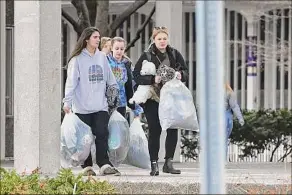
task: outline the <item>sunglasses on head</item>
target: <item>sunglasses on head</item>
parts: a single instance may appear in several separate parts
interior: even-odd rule
[[[164,27],[154,27],[155,31],[156,30],[162,29],[160,30],[166,30],[168,28]]]

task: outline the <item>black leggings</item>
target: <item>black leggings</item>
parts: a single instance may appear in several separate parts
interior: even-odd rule
[[[118,107],[117,110],[122,116],[126,117],[126,107]]]
[[[81,114],[75,113],[80,119],[82,121],[91,127],[92,132],[94,136],[96,136],[95,140],[96,148],[96,162],[99,167],[101,167],[106,164],[112,165],[109,160],[108,153],[108,139],[109,133],[108,128],[109,116],[108,112],[104,111],[88,114]],[[83,168],[90,166],[93,166],[91,152],[86,160],[85,159],[84,165],[80,166]]]
[[[161,128],[158,113],[158,103],[152,100],[148,100],[143,106],[145,115],[148,123],[149,130],[148,149],[149,147],[150,160],[153,161],[157,161],[158,159],[158,155],[160,147],[160,137],[162,129]],[[166,151],[165,155],[165,159],[173,158],[174,157],[175,149],[177,144],[178,138],[178,133],[177,129],[168,129],[167,131],[167,135],[165,145],[165,151]]]
[[[117,110],[128,122],[129,126],[130,125],[130,121],[129,116],[126,111],[126,107],[118,107]]]

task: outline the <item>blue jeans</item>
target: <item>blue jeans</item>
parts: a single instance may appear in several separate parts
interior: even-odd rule
[[[225,116],[226,118],[225,117],[226,121],[226,145],[225,149],[226,149],[225,153],[225,157],[227,160],[228,148],[228,143],[229,145],[228,139],[230,136],[232,131],[233,125],[233,115],[231,111],[232,110],[226,110]]]

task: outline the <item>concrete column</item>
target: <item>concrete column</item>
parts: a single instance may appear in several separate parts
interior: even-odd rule
[[[60,137],[61,103],[61,5],[61,1],[15,1],[15,75],[14,80],[15,86],[14,91],[15,97],[14,102],[15,106],[14,111],[15,115],[14,122],[14,166],[17,172],[29,172],[38,167],[41,168],[41,172],[45,174],[52,174],[57,172],[60,166]]]
[[[164,26],[168,28],[170,36],[170,44],[179,51],[182,52],[182,42],[183,44],[182,35],[182,24],[183,20],[182,16],[183,12],[182,7],[182,1],[156,1],[155,24],[157,26]]]
[[[6,1],[0,1],[0,71],[0,121],[0,133],[1,131],[0,137],[1,143],[0,160],[4,160],[5,158],[5,133],[6,111],[5,107],[6,85],[6,76],[5,78],[6,70],[6,58],[5,60],[6,52],[5,54],[6,46],[6,34],[5,36],[6,28]]]
[[[253,44],[256,44],[256,39],[257,33],[256,35],[257,29],[258,21],[252,17],[247,17],[247,26],[248,30],[247,31],[248,41],[249,43],[246,50],[247,52],[247,109],[251,110],[257,108],[257,100],[256,98],[257,88],[256,84],[257,80],[257,71],[256,58],[255,54],[256,46]]]
[[[182,9],[182,1],[156,1],[155,23],[156,26],[162,26],[167,27],[169,31],[170,45],[175,48],[179,51],[182,52],[182,42],[183,44],[182,35],[182,24],[183,20],[182,15],[183,14]],[[165,145],[166,133],[164,130],[161,135],[160,145],[159,160],[160,161],[164,161],[165,151]],[[180,153],[181,137],[180,130],[178,136],[178,141],[175,153],[174,159],[172,159],[176,162],[181,162]]]

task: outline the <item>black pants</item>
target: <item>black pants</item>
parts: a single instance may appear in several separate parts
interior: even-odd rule
[[[88,114],[81,114],[75,113],[80,119],[82,121],[91,127],[92,132],[94,136],[96,136],[95,140],[96,148],[96,162],[99,167],[101,167],[106,164],[112,165],[109,160],[108,153],[108,139],[109,133],[108,128],[109,116],[108,112],[104,111],[100,111],[100,112]],[[80,166],[83,168],[90,166],[93,166],[91,152],[86,160],[85,159],[84,165]]]
[[[158,159],[158,155],[160,147],[160,137],[162,129],[161,128],[158,113],[158,103],[152,100],[148,100],[143,106],[145,115],[148,123],[149,130],[148,149],[149,147],[150,160],[153,161],[157,161]],[[175,149],[177,144],[178,138],[178,133],[177,129],[168,129],[167,131],[167,135],[165,145],[165,151],[166,151],[165,155],[165,159],[173,158],[174,157]]]
[[[129,116],[126,112],[126,107],[118,107],[117,110],[123,117],[124,115],[124,117],[128,122],[130,126],[130,120]]]
[[[122,116],[126,117],[126,107],[118,107],[117,110]]]

